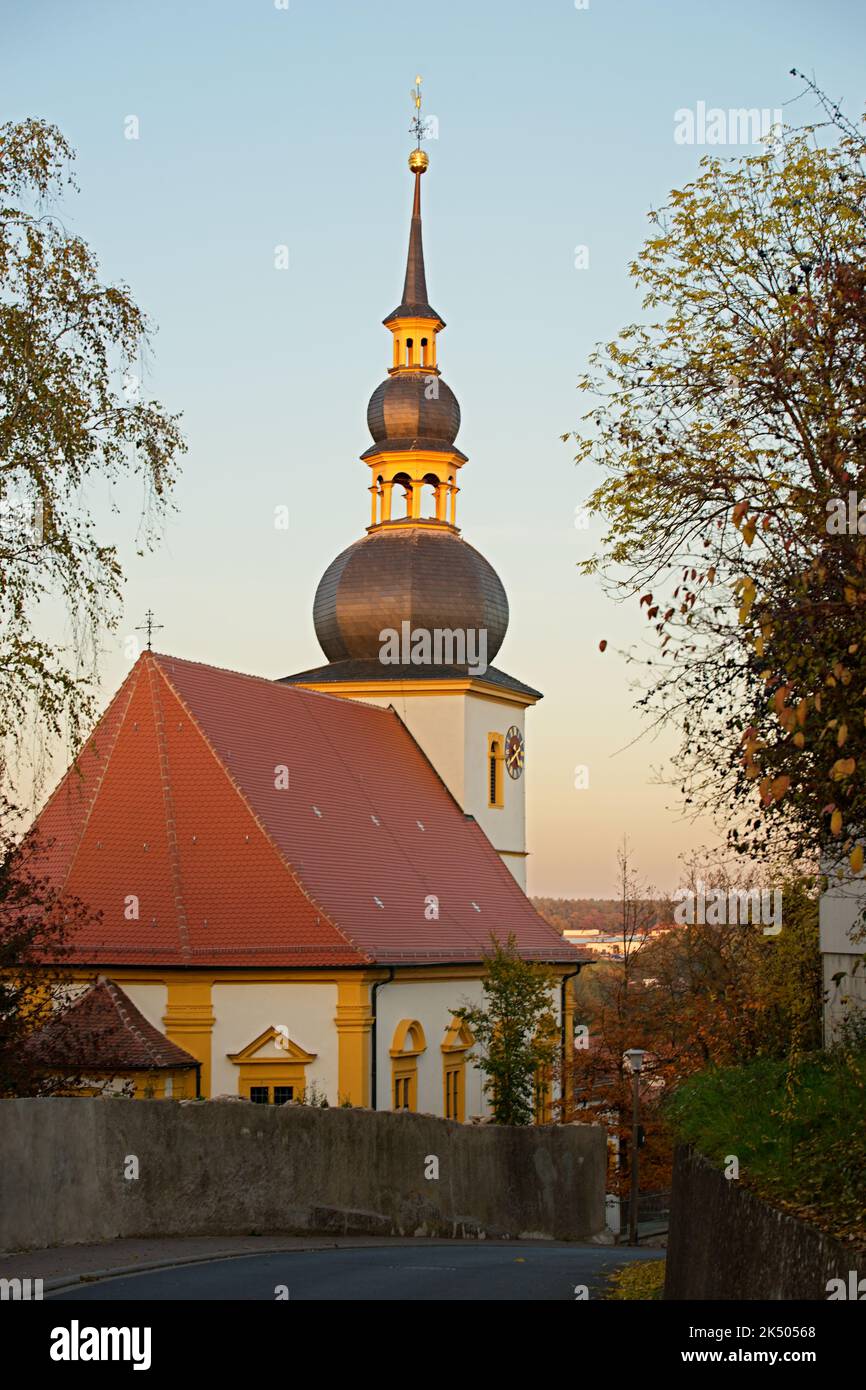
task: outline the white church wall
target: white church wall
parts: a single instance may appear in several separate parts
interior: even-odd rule
[[[418,1112],[444,1115],[442,1043],[451,1024],[454,1009],[466,1001],[474,1004],[482,1001],[481,981],[467,978],[417,982],[396,980],[382,986],[377,997],[377,1109],[387,1110],[393,1107],[391,1080],[392,1066],[390,1050],[398,1023],[403,1019],[418,1020],[424,1029],[427,1047],[418,1059]],[[487,1114],[489,1109],[482,1093],[482,1077],[475,1067],[469,1066],[466,1072],[465,1118]]]
[[[427,1046],[418,1059],[418,1112],[444,1115],[442,1042],[452,1022],[453,1010],[465,1003],[480,1004],[484,999],[481,979],[452,979],[417,981],[397,979],[382,986],[377,995],[377,1109],[385,1110],[393,1108],[391,1046],[398,1023],[405,1019],[420,1021],[424,1030]],[[483,1076],[476,1067],[469,1065],[466,1070],[465,1116],[467,1121],[476,1116],[488,1116],[491,1110],[482,1090]],[[560,991],[557,986],[553,994],[554,1012],[559,1022],[560,1015]]]
[[[504,804],[501,808],[489,808],[488,737],[490,733],[500,733],[504,737],[513,724],[524,734],[525,709],[512,704],[471,694],[466,696],[465,739],[466,792],[463,810],[473,815],[524,891],[526,879],[525,858],[522,853],[526,848],[525,791],[525,774],[516,779],[503,772]]]
[[[211,993],[215,1020],[212,1037],[212,1095],[238,1094],[238,1068],[226,1055],[237,1053],[270,1027],[286,1026],[290,1039],[317,1057],[306,1069],[307,1082],[325,1093],[330,1104],[338,1104],[338,1039],[334,1021],[337,1003],[337,985],[328,983],[260,983],[215,984]]]
[[[118,985],[150,1024],[161,1032],[165,1033],[164,1017],[167,1005],[167,986],[162,983],[131,983],[118,979]]]

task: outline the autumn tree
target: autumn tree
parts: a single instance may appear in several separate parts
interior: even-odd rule
[[[176,417],[141,394],[141,362],[149,340],[148,321],[125,286],[101,283],[95,255],[83,240],[66,229],[58,211],[61,192],[74,185],[70,169],[75,155],[60,130],[41,119],[0,125],[0,739],[13,737],[33,714],[46,733],[68,732],[74,743],[93,715],[97,645],[100,634],[116,626],[122,574],[115,546],[98,530],[89,506],[88,490],[95,482],[109,487],[124,475],[139,475],[143,486],[140,544],[150,544],[174,483],[178,459],[184,448]],[[43,625],[48,610],[65,615],[70,635],[64,646],[52,641]]]
[[[469,1056],[484,1076],[484,1091],[490,1103],[495,1122],[519,1126],[532,1123],[535,1111],[537,1083],[546,1084],[557,1056],[558,1034],[554,1009],[554,975],[548,968],[521,959],[512,933],[503,944],[492,934],[491,948],[486,954],[482,1004],[461,1004],[452,1014],[466,1023],[479,1049]]]
[[[640,605],[657,648],[646,663],[640,706],[654,723],[679,727],[678,779],[686,807],[725,818],[732,847],[757,859],[776,852],[815,862],[819,848],[836,846],[858,872],[864,860],[857,838],[866,821],[866,646],[862,637],[866,605],[866,165],[864,135],[831,106],[827,121],[774,135],[758,153],[725,161],[705,156],[697,179],[672,193],[665,208],[650,214],[652,232],[630,271],[644,294],[645,317],[596,351],[579,387],[593,400],[576,435],[578,461],[599,463],[605,473],[589,504],[607,525],[602,547],[583,570],[602,573],[613,592]]]
[[[669,928],[646,939],[627,970],[621,960],[602,961],[576,981],[576,1019],[589,1030],[585,1046],[575,1051],[569,1089],[574,1099],[573,1118],[585,1118],[588,1111],[604,1118],[612,1135],[628,1140],[631,1122],[629,1077],[622,1055],[629,1046],[647,1049],[641,1081],[641,1110],[648,1143],[642,1158],[642,1186],[668,1186],[671,1145],[663,1109],[666,1097],[683,1079],[710,1066],[738,1065],[760,1058],[791,1060],[820,1046],[822,990],[816,893],[811,877],[777,877],[782,899],[781,931],[766,935],[761,924],[728,916]],[[685,865],[684,884],[696,893],[699,887],[726,893],[754,886],[740,861],[730,865],[717,857],[694,854]],[[620,1190],[622,1167],[612,1173],[611,1190]]]
[[[91,918],[79,900],[56,889],[47,870],[47,855],[50,847],[33,832],[22,840],[17,833],[18,812],[0,792],[0,1096],[43,1095],[61,1089],[73,1089],[80,1080],[73,1061],[64,1077],[47,1075],[30,1061],[25,1041],[49,1018],[55,1005],[54,986],[70,957],[72,939],[76,930]]]
[[[634,868],[628,841],[625,837],[617,853],[617,953],[596,962],[591,969],[584,970],[573,984],[577,1043],[564,1088],[573,1108],[566,1110],[566,1119],[587,1118],[587,1108],[606,1125],[610,1136],[618,1140],[618,1157],[611,1174],[611,1189],[617,1191],[627,1172],[626,1153],[631,1134],[632,1110],[632,1080],[624,1055],[630,1047],[651,1048],[653,1038],[648,1026],[644,996],[652,929],[671,920],[671,907],[656,890],[647,885]],[[644,1105],[644,1117],[650,1141],[643,1182],[650,1186],[660,1174],[665,1175],[670,1154],[666,1145],[659,1142],[659,1126],[655,1124],[652,1107]],[[642,1080],[643,1089],[651,1100],[655,1083],[655,1060],[650,1054]]]

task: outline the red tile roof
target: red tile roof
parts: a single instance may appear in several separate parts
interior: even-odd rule
[[[75,956],[90,963],[288,967],[479,960],[493,930],[501,940],[513,931],[522,955],[539,960],[576,962],[582,957],[537,913],[474,820],[466,817],[394,711],[149,652],[142,655],[37,821],[38,830],[50,841],[49,864],[53,880],[103,915],[75,937]],[[425,919],[429,896],[438,898],[439,920]]]
[[[147,1021],[123,991],[112,981],[102,981],[90,988],[25,1042],[24,1049],[29,1061],[44,1066],[73,1068],[76,1072],[116,1070],[151,1070],[167,1068],[191,1068],[197,1065],[196,1059],[168,1039]]]

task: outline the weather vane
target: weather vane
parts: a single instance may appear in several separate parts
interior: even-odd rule
[[[416,197],[419,186],[418,177],[426,171],[429,161],[427,154],[421,148],[421,142],[427,133],[425,123],[421,113],[422,94],[421,89],[422,76],[418,75],[415,81],[415,86],[410,93],[413,102],[414,112],[409,131],[416,136],[416,148],[411,151],[409,158],[409,167],[416,176]]]
[[[154,630],[162,630],[163,625],[155,623],[152,611],[148,609],[146,615],[145,624],[141,625],[136,628],[137,631],[146,631],[147,635],[147,650],[151,650],[152,638],[152,634]]]
[[[410,93],[413,102],[414,110],[413,118],[410,127],[410,132],[416,135],[417,146],[419,150],[425,134],[425,127],[421,112],[422,99],[421,86],[422,80],[421,76],[416,76],[415,86]]]

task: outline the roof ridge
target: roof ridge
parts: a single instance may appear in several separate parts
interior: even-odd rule
[[[176,922],[182,955],[190,955],[190,940],[182,878],[167,746],[165,736],[165,721],[156,683],[156,662],[145,659],[157,741],[159,761],[159,774],[163,792],[164,818],[171,868],[173,894],[175,900]]]
[[[227,674],[265,686],[271,689],[292,690],[299,695],[316,699],[321,695],[330,700],[338,700],[342,703],[346,702],[344,698],[330,695],[325,692],[312,691],[301,685],[294,685],[285,678],[280,677],[272,678],[218,666],[205,662],[199,662],[155,652],[149,652],[160,670],[166,674],[163,662],[177,662],[182,665],[223,674]],[[353,704],[360,704],[378,714],[387,712],[381,707],[370,705],[363,701],[354,700]]]
[[[149,1055],[152,1061],[160,1066],[162,1060],[152,1040],[148,1038],[136,1024],[132,1018],[122,1005],[120,996],[128,1002],[132,1008],[136,1008],[122,990],[112,981],[107,979],[97,983],[97,988],[105,987],[117,1014],[122,1027],[127,1031],[133,1034]]]
[[[365,951],[333,919],[330,913],[316,901],[306,887],[294,866],[290,863],[249,801],[244,791],[218,753],[200,722],[179,690],[170,680],[168,674],[159,663],[154,662],[161,676],[185,711],[215,762],[231,785],[284,868],[298,889],[316,911],[346,942],[366,962],[373,963],[370,953]],[[266,681],[273,689],[276,682]]]

